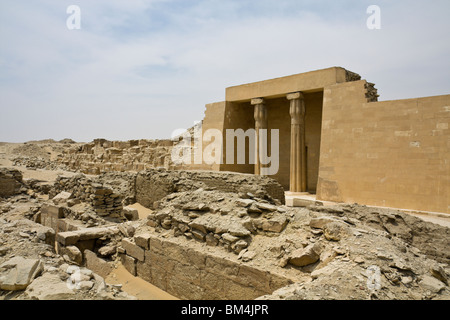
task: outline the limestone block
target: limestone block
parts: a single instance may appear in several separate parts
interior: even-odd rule
[[[292,252],[290,257],[289,259],[289,263],[295,266],[301,267],[304,266],[314,263],[318,261],[320,257],[320,247],[315,244],[311,244],[306,247],[302,249],[298,249]]]
[[[135,221],[140,219],[139,218],[138,210],[130,207],[124,207],[123,210],[123,214],[127,220],[131,221]]]
[[[284,229],[288,222],[287,218],[283,215],[278,215],[268,220],[263,220],[262,223],[262,229],[265,231],[277,232],[278,233],[282,231]]]
[[[33,281],[33,279],[43,271],[43,266],[42,262],[38,259],[26,259],[22,257],[18,256],[19,257],[14,257],[0,265],[0,289],[3,290],[13,291],[26,289],[29,284]]]
[[[41,215],[45,215],[57,219],[64,218],[64,215],[62,207],[57,206],[48,204],[44,204],[41,208]]]
[[[331,222],[342,222],[339,220],[335,219],[331,217],[320,217],[316,218],[312,218],[310,221],[309,226],[313,228],[323,229],[325,225]]]
[[[80,250],[75,246],[71,245],[71,246],[64,247],[60,247],[59,254],[63,256],[66,255],[70,258],[70,260],[74,262],[78,265],[81,265],[82,263],[82,254]]]
[[[87,268],[93,271],[97,274],[104,278],[113,270],[113,266],[111,262],[108,262],[100,258],[93,252],[89,250],[85,250],[84,252],[84,256]]]
[[[338,241],[342,238],[349,234],[349,228],[345,223],[341,222],[332,222],[327,224],[326,224],[323,229],[325,238],[328,240]]]
[[[135,243],[142,248],[146,250],[149,250],[150,248],[150,240],[151,236],[149,233],[145,233],[145,234],[136,235],[134,238]]]
[[[426,274],[420,282],[419,281],[419,286],[426,290],[430,291],[433,293],[438,293],[445,288],[445,284],[441,281],[431,276],[427,275]]]
[[[64,191],[62,191],[53,198],[52,197],[52,201],[56,204],[58,204],[62,202],[66,202],[73,197],[72,193]]]
[[[116,253],[117,251],[117,246],[107,245],[102,247],[98,250],[98,252],[100,255],[105,257],[110,256]]]
[[[40,277],[33,281],[27,288],[25,292],[27,296],[31,299],[44,300],[68,300],[75,296],[75,292],[68,287],[66,282],[61,280],[60,275],[47,272]]]
[[[277,207],[273,205],[267,203],[257,202],[256,205],[259,209],[263,210],[270,211],[272,212],[277,210]]]
[[[121,260],[122,265],[124,266],[126,270],[134,276],[138,275],[137,274],[136,269],[136,259],[126,254],[120,254]]]
[[[66,232],[61,232],[56,234],[56,241],[64,246],[67,246],[75,244],[80,238],[80,234],[75,231],[70,231]]]
[[[124,238],[121,245],[125,250],[127,254],[128,255],[142,262],[143,261],[145,260],[145,253],[144,249],[140,247],[127,238]]]

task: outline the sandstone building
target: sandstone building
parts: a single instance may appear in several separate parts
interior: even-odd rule
[[[227,129],[279,129],[279,171],[271,177],[279,181],[286,191],[316,193],[316,199],[426,211],[450,213],[450,134],[449,130],[450,114],[450,95],[377,102],[378,94],[373,84],[361,79],[359,75],[339,67],[320,70],[226,88],[225,101],[207,104],[202,127],[203,133],[212,128],[221,130],[225,142]],[[223,148],[221,163],[196,168],[259,174],[262,164],[248,159],[242,164],[227,162],[226,148]],[[256,141],[260,131],[256,130]]]

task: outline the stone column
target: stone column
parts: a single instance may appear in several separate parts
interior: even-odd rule
[[[261,175],[260,148],[260,129],[267,129],[267,109],[264,103],[264,98],[256,98],[251,100],[251,103],[254,107],[255,131],[256,136],[255,139],[255,169],[254,171],[255,175]]]
[[[290,192],[306,192],[306,159],[305,136],[305,108],[304,97],[301,92],[287,94],[287,99],[290,100],[291,131],[290,163]]]

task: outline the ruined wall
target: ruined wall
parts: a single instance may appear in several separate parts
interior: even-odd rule
[[[120,172],[127,171],[139,171],[148,168],[163,167],[172,169],[176,167],[171,162],[171,152],[173,145],[173,141],[169,140],[141,140],[119,141],[110,141],[103,139],[97,139],[92,142],[79,146],[74,147],[64,152],[57,160],[60,163],[73,170],[88,174],[99,174],[103,172],[107,172],[116,171]]]
[[[122,239],[122,251],[121,258],[122,262],[129,272],[155,285],[165,291],[181,299],[198,300],[241,300],[254,299],[264,294],[271,293],[277,289],[292,283],[292,280],[252,265],[240,263],[229,258],[200,248],[198,249],[173,239],[164,239],[151,234],[142,234],[130,239]]]
[[[449,201],[450,197],[450,173],[449,169],[450,149],[450,95],[401,100],[377,102],[367,102],[373,100],[373,91],[366,81],[357,81],[325,87],[324,97],[320,168],[317,198],[325,200],[364,203],[368,205],[392,207],[416,210],[450,213]]]
[[[0,168],[0,197],[8,197],[18,193],[22,184],[22,173],[15,169],[4,168]]]
[[[78,199],[81,201],[90,203],[95,211],[99,216],[113,218],[122,220],[126,220],[123,210],[123,206],[130,204],[135,202],[135,194],[134,183],[136,174],[130,173],[108,173],[97,176],[91,177],[80,174],[70,177],[59,176],[49,194],[51,198],[63,191],[70,193],[70,197]]]
[[[226,192],[245,193],[250,192],[257,196],[262,195],[268,195],[284,204],[285,200],[284,191],[281,185],[275,180],[268,177],[226,172],[200,171],[167,171],[163,169],[153,169],[144,171],[138,173],[136,177],[136,201],[149,208],[153,208],[154,202],[159,200],[172,192],[180,191],[195,190],[201,188],[212,190],[218,190]]]

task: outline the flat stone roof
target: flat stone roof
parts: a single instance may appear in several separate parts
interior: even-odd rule
[[[332,67],[330,68],[324,69],[282,77],[230,87],[226,88],[226,101],[235,102],[242,102],[251,100],[253,98],[274,98],[283,96],[288,93],[299,91],[308,92],[321,91],[324,87],[338,83],[347,82],[347,70],[341,67]]]

